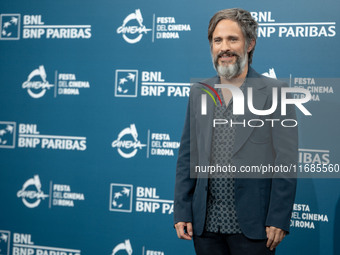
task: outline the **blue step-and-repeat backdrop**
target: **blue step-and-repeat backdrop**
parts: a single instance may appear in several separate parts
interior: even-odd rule
[[[173,203],[176,160],[192,78],[206,78],[216,75],[212,65],[207,34],[208,23],[213,14],[220,9],[239,7],[249,10],[259,23],[258,40],[252,65],[258,72],[274,78],[285,78],[291,87],[301,87],[312,91],[312,100],[305,105],[313,115],[304,117],[299,111],[299,159],[301,164],[325,164],[336,169],[340,161],[339,118],[340,102],[338,78],[340,63],[339,15],[340,3],[334,0],[313,1],[205,1],[201,0],[175,1],[106,1],[74,0],[44,1],[2,0],[0,4],[0,192],[0,255],[45,255],[194,254],[192,242],[178,239],[173,226]],[[291,222],[291,233],[278,248],[277,254],[326,254],[340,254],[340,179],[310,178],[298,180],[298,189]]]

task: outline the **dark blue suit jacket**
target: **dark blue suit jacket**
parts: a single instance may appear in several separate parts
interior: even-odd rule
[[[214,103],[211,98],[207,97],[207,115],[201,115],[201,95],[205,93],[201,88],[207,88],[200,84],[194,84],[191,89],[184,129],[182,135],[177,164],[174,206],[174,223],[181,222],[193,222],[194,235],[201,235],[204,229],[206,211],[208,184],[207,173],[195,173],[194,166],[209,166],[210,160]],[[288,174],[275,173],[265,178],[235,178],[235,199],[237,216],[241,230],[248,238],[257,239],[266,239],[265,226],[274,226],[289,232],[290,219],[296,191],[296,174],[292,172]],[[238,170],[242,166],[254,166],[267,165],[278,166],[283,165],[288,167],[297,165],[298,159],[298,144],[297,127],[283,127],[277,120],[271,128],[271,122],[267,122],[263,127],[257,128],[246,126],[236,125],[236,133],[232,161]],[[248,86],[253,88],[253,104],[255,109],[269,109],[272,105],[272,88],[277,87],[279,91],[281,87],[286,86],[283,82],[262,76],[249,66],[244,92]],[[245,106],[245,115],[238,118],[243,118],[247,121],[251,119],[296,119],[295,109],[294,105],[287,105],[287,116],[281,116],[280,94],[276,111],[269,116],[257,116],[250,112],[247,106]],[[212,86],[221,82],[217,76],[203,82]],[[190,176],[190,170],[195,176]]]

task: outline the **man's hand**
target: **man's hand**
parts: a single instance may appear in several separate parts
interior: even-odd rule
[[[269,228],[267,225],[266,230],[268,240],[266,246],[271,250],[275,249],[278,245],[283,239],[286,235],[286,231],[282,230],[282,229],[271,226]]]
[[[175,226],[178,238],[187,240],[191,240],[193,235],[193,231],[192,224],[191,222],[179,222],[175,224]],[[186,227],[186,231],[185,233],[185,229]]]

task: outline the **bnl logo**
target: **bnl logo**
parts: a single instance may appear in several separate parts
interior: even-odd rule
[[[0,23],[0,40],[19,40],[20,38],[20,14],[1,14]]]
[[[115,83],[115,96],[118,97],[137,97],[137,93],[138,75],[138,70],[116,70]]]
[[[8,231],[0,230],[0,255],[9,255],[9,251],[10,251],[9,247],[10,241],[10,232]]]
[[[110,188],[110,211],[128,212],[132,212],[133,185],[127,184],[121,184],[111,183]]]
[[[15,141],[16,123],[14,122],[0,121],[0,148],[15,148]]]

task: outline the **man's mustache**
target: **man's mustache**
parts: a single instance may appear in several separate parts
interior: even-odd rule
[[[234,51],[226,50],[228,51],[221,51],[217,56],[217,58],[219,58],[223,56],[224,55],[228,56],[229,57],[235,56],[239,58],[240,56]]]

